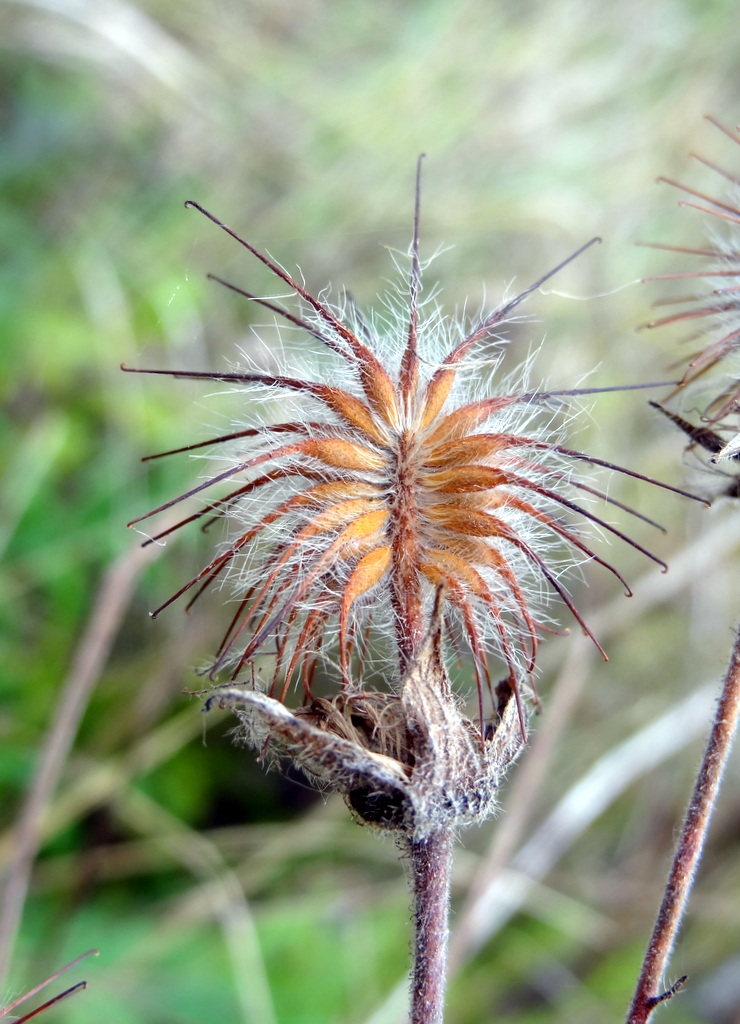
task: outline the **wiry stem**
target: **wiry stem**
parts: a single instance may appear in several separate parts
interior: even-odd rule
[[[409,840],[411,880],[414,898],[413,911],[414,929],[410,1024],[443,1024],[447,968],[449,890],[452,860],[452,838],[449,831],[441,831],[419,841]]]
[[[627,1017],[627,1024],[645,1024],[659,1004],[672,996],[685,981],[685,976],[667,990],[662,990],[662,981],[693,882],[695,870],[699,862],[722,775],[736,729],[740,707],[740,634],[739,630],[712,728],[692,796],[653,932],[645,956],[634,996]]]

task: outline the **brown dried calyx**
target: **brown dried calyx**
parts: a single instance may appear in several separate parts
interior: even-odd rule
[[[485,820],[495,809],[497,787],[508,765],[516,758],[524,743],[515,695],[507,683],[497,689],[497,718],[483,730],[463,715],[451,689],[442,658],[440,615],[435,611],[430,630],[402,684],[399,695],[379,692],[343,693],[331,700],[320,698],[294,712],[260,691],[232,685],[217,688],[208,701],[232,708],[239,719],[241,740],[265,754],[294,762],[321,788],[340,791],[351,810],[365,824],[407,836],[417,842],[439,832]]]

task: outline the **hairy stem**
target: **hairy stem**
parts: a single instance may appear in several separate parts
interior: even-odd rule
[[[423,840],[409,842],[411,865],[411,881],[414,897],[413,912],[414,928],[410,1024],[443,1024],[447,966],[448,922],[449,897],[452,856],[452,838],[450,832],[438,832]]]
[[[651,939],[648,945],[632,1003],[627,1016],[627,1024],[645,1024],[658,1005],[673,995],[684,982],[684,977],[667,990],[662,990],[662,981],[692,885],[696,867],[700,859],[710,819],[736,728],[740,706],[740,633],[739,629],[711,731],[694,789]]]

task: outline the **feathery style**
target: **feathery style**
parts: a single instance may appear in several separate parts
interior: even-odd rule
[[[226,468],[131,524],[227,483],[231,490],[150,539],[159,540],[188,523],[224,517],[232,524],[228,544],[154,614],[187,594],[190,607],[205,590],[228,576],[236,592],[237,605],[212,667],[212,676],[226,668],[234,681],[264,652],[275,657],[269,694],[284,702],[292,680],[300,680],[308,703],[318,659],[336,657],[340,691],[349,696],[362,690],[363,668],[385,640],[395,655],[394,677],[401,679],[411,670],[428,633],[435,594],[441,593],[442,634],[447,651],[469,647],[475,668],[481,735],[485,728],[487,691],[495,708],[491,656],[501,664],[524,725],[520,693],[532,692],[542,590],[559,596],[583,631],[600,647],[561,580],[566,567],[594,561],[630,589],[617,569],[594,551],[575,524],[581,519],[633,546],[664,568],[663,562],[588,507],[600,499],[645,520],[577,474],[576,467],[600,466],[644,480],[649,479],[565,446],[554,422],[558,406],[570,397],[602,389],[551,391],[519,389],[485,395],[474,356],[497,364],[502,342],[498,331],[532,292],[598,239],[592,240],[532,285],[466,327],[448,324],[432,299],[422,303],[419,246],[419,171],[404,320],[397,316],[398,296],[386,303],[392,314],[363,318],[350,300],[341,309],[311,294],[302,283],[199,205],[189,202],[268,267],[298,297],[298,312],[214,277],[232,291],[260,305],[322,346],[331,364],[321,379],[245,370],[224,373],[157,370],[132,371],[217,381],[251,390],[295,411],[289,419],[249,425],[176,451],[185,452],[208,445],[225,452]]]
[[[663,301],[680,305],[678,311],[651,321],[644,327],[655,328],[677,323],[691,323],[696,329],[689,341],[703,340],[704,347],[690,356],[681,385],[695,385],[689,390],[693,400],[702,403],[701,426],[696,426],[670,410],[656,406],[690,437],[690,447],[699,447],[709,452],[713,463],[740,458],[740,433],[737,428],[740,415],[740,177],[692,152],[693,157],[729,182],[728,195],[719,199],[666,177],[657,179],[692,197],[678,204],[712,217],[717,229],[702,248],[656,244],[652,247],[701,258],[706,263],[701,270],[679,271],[648,277],[646,281],[694,281],[705,286],[701,293],[674,296]],[[708,115],[707,120],[735,144],[740,146],[740,137]],[[709,383],[704,379],[711,373],[718,374]],[[738,491],[734,480],[729,493]]]

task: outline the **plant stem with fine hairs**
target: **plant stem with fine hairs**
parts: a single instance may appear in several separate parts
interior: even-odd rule
[[[452,838],[449,831],[434,834],[423,840],[409,842],[411,881],[414,897],[413,913],[414,927],[413,958],[411,985],[411,1024],[443,1024],[448,936],[448,916],[450,881],[452,858]]]
[[[713,724],[690,803],[653,932],[645,956],[626,1024],[645,1024],[659,1004],[672,996],[685,981],[685,976],[667,990],[661,990],[662,981],[693,882],[694,874],[700,858],[726,761],[730,751],[740,711],[740,633],[739,629]]]

